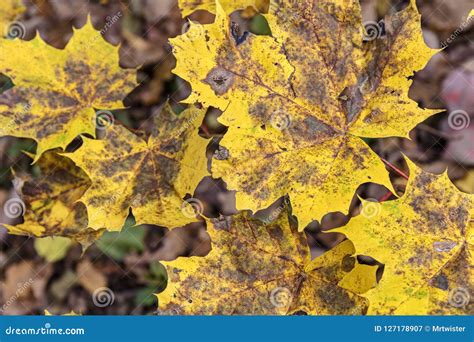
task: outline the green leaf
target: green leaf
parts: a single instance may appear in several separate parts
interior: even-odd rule
[[[131,227],[126,225],[121,232],[106,232],[96,243],[97,247],[105,254],[116,260],[121,261],[128,254],[132,251],[141,252],[144,250],[144,239],[146,232],[145,226],[135,226]]]
[[[68,238],[58,236],[54,237],[36,238],[34,244],[35,249],[40,256],[44,258],[49,262],[55,262],[63,259],[66,255],[72,245],[72,240]]]

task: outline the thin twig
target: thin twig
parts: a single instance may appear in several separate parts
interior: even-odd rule
[[[392,169],[398,174],[402,177],[407,180],[409,179],[408,175],[407,175],[402,171],[395,166],[394,165],[383,158],[380,159],[388,166]]]
[[[378,201],[381,202],[383,202],[389,199],[393,194],[391,191],[389,191],[383,195]]]

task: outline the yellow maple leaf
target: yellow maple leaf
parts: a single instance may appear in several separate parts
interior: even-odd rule
[[[394,313],[402,315],[470,315],[474,314],[474,304],[472,300],[474,293],[474,247],[472,243],[466,242],[442,269],[397,308]]]
[[[137,224],[147,223],[174,228],[196,221],[195,214],[190,208],[193,202],[183,202],[183,197],[194,192],[197,185],[207,173],[206,149],[208,141],[197,134],[206,110],[190,107],[177,116],[168,104],[155,112],[152,117],[154,130],[147,141],[118,124],[107,127],[105,139],[97,140],[83,137],[83,145],[76,152],[65,154],[88,174],[92,181],[92,185],[80,199],[87,207],[90,227],[97,228],[106,227],[110,230],[118,230],[122,228],[131,208]]]
[[[264,12],[268,10],[269,0],[221,0],[220,3],[223,8],[227,14],[230,14],[236,10],[241,9],[246,9],[250,7],[255,9],[260,12]],[[179,0],[178,4],[182,12],[182,16],[184,17],[188,16],[192,13],[199,10],[205,10],[211,13],[215,13],[216,7],[216,0]]]
[[[310,251],[304,234],[298,233],[294,223],[291,226],[285,209],[278,219],[267,225],[252,218],[247,211],[222,221],[217,219],[208,221],[208,229],[212,242],[212,250],[206,257],[182,257],[170,262],[163,262],[168,272],[168,284],[164,292],[157,295],[159,303],[159,312],[163,314],[199,314],[203,315],[218,314],[276,314],[280,315],[297,313],[302,311],[308,314],[362,314],[367,310],[366,303],[360,296],[340,288],[337,284],[344,274],[342,263],[344,256],[351,255],[354,251],[352,243],[348,239],[321,256],[311,261]]]
[[[355,293],[362,294],[373,288],[377,285],[377,272],[379,267],[376,265],[372,265],[362,264],[358,260],[352,270],[343,277],[338,284],[340,287],[344,288],[349,289]]]
[[[191,83],[192,92],[186,102],[219,108],[223,113],[219,121],[230,127],[220,144],[229,151],[227,159],[213,161],[212,172],[214,177],[222,177],[230,189],[236,190],[237,208],[255,211],[267,207],[282,195],[289,194],[301,230],[312,220],[320,220],[326,213],[336,211],[347,212],[357,186],[367,182],[376,182],[392,189],[384,164],[366,144],[361,137],[406,136],[415,125],[435,112],[418,108],[417,103],[407,98],[413,72],[422,68],[435,52],[424,45],[420,24],[420,17],[414,0],[406,9],[387,18],[387,38],[364,44],[359,3],[340,0],[331,2],[293,1],[274,1],[267,16],[273,36],[237,36],[223,8],[217,2],[215,23],[208,25],[191,24],[187,33],[170,40],[177,60],[174,73]]]
[[[70,312],[60,315],[61,316],[81,316],[81,313],[77,313],[73,310],[70,311]],[[56,316],[56,314],[51,313],[49,310],[45,309],[44,311],[44,315],[47,316]]]
[[[102,235],[103,230],[88,229],[87,212],[83,204],[77,202],[91,184],[87,175],[68,158],[60,156],[55,151],[48,151],[40,158],[35,167],[37,172],[33,175],[25,174],[15,174],[15,182],[20,193],[20,199],[13,198],[4,204],[4,211],[7,217],[18,217],[23,214],[24,222],[16,225],[5,225],[9,233],[19,235],[30,235],[38,237],[59,236],[68,237],[80,242],[85,248]]]
[[[430,293],[429,287],[444,291],[445,307],[449,306],[447,298],[455,283],[459,282],[472,291],[472,246],[468,241],[471,234],[468,230],[469,212],[473,206],[474,195],[460,192],[450,181],[446,173],[438,176],[423,171],[410,162],[410,177],[405,194],[397,200],[380,203],[363,201],[363,212],[369,213],[352,218],[346,226],[333,230],[345,234],[354,244],[358,254],[369,256],[384,264],[383,275],[377,287],[368,291],[365,296],[370,302],[369,314],[385,314],[400,313],[413,314],[421,310],[427,310]],[[453,272],[453,268],[464,264],[463,268]],[[426,301],[425,306],[419,306],[419,301]],[[439,311],[444,306],[437,306]],[[345,287],[350,289],[350,283]]]
[[[31,41],[1,39],[0,44],[0,71],[10,77],[15,86],[0,95],[0,136],[10,135],[18,137],[31,138],[38,142],[36,162],[44,151],[58,147],[64,148],[82,132],[95,136],[95,109],[114,109],[122,107],[122,100],[135,86],[136,74],[134,70],[122,70],[119,66],[118,48],[107,43],[89,22],[82,28],[74,31],[74,35],[64,50],[59,50],[48,45],[38,36]]]

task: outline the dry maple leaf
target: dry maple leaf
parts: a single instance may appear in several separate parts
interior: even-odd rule
[[[337,284],[344,274],[342,259],[354,252],[352,243],[348,239],[321,256],[311,261],[310,251],[304,234],[298,233],[294,223],[290,225],[286,209],[277,220],[266,225],[250,216],[247,211],[224,221],[214,220],[208,221],[208,229],[212,242],[212,250],[207,256],[182,258],[169,262],[163,262],[168,272],[168,287],[158,295],[160,311],[165,314],[199,314],[203,315],[216,314],[290,314],[303,311],[309,314],[363,314],[367,309],[367,303],[354,293],[342,289]]]
[[[18,137],[31,138],[38,142],[36,161],[44,151],[58,147],[64,148],[82,132],[95,136],[95,109],[113,109],[122,107],[122,98],[131,91],[135,85],[135,70],[123,70],[119,68],[118,48],[106,43],[99,32],[94,30],[89,21],[83,28],[74,31],[74,35],[64,50],[53,48],[37,37],[30,41],[0,39],[0,71],[11,78],[15,86],[0,95],[0,136],[10,135]]]
[[[471,242],[467,241],[441,270],[428,281],[428,283],[421,287],[411,296],[398,307],[394,313],[402,315],[470,315],[474,314],[474,305],[472,299],[474,292],[474,242],[472,239],[472,235],[473,228],[471,223]]]
[[[419,17],[414,0],[406,9],[387,18],[387,37],[367,44],[363,43],[359,2],[342,0],[328,3],[308,1],[284,1],[272,3],[267,17],[273,36],[238,35],[222,7],[218,3],[215,23],[208,25],[192,24],[187,33],[171,40],[177,62],[174,73],[191,83],[193,91],[186,102],[216,107],[223,111],[220,122],[230,127],[220,144],[230,152],[227,160],[213,160],[213,177],[222,177],[231,189],[237,190],[237,208],[255,210],[267,207],[282,195],[289,194],[302,230],[311,220],[320,220],[326,213],[337,211],[346,212],[356,189],[362,183],[373,182],[392,188],[384,165],[360,137],[407,136],[409,131],[418,123],[434,113],[420,108],[407,97],[413,71],[421,69],[435,52],[424,45]]]
[[[93,230],[88,228],[87,213],[85,206],[77,202],[91,184],[87,175],[70,160],[57,154],[53,151],[47,151],[39,160],[36,165],[37,171],[36,175],[15,174],[15,182],[20,193],[21,202],[14,199],[5,205],[5,211],[20,215],[20,210],[24,212],[24,222],[16,225],[5,225],[9,233],[19,235],[32,235],[37,237],[62,236],[71,238],[79,242],[86,247],[102,235],[103,230]]]
[[[333,230],[345,234],[354,244],[358,254],[370,256],[385,265],[383,276],[376,288],[368,291],[365,296],[370,302],[369,314],[388,314],[400,312],[412,314],[420,310],[427,310],[431,294],[430,287],[435,293],[436,298],[445,300],[444,309],[449,308],[448,295],[459,282],[472,293],[472,231],[468,231],[469,214],[474,202],[474,195],[460,192],[451,182],[446,173],[439,176],[425,172],[409,162],[411,176],[404,195],[397,200],[380,203],[363,201],[363,212],[371,213],[352,218],[346,226]],[[438,310],[442,310],[443,306],[437,306]]]
[[[106,227],[111,230],[121,230],[131,207],[137,224],[145,223],[174,228],[196,221],[195,215],[189,215],[189,205],[182,199],[187,193],[192,194],[200,180],[207,175],[206,149],[208,141],[197,134],[206,110],[191,107],[176,115],[168,104],[151,115],[154,129],[147,142],[117,123],[107,128],[105,139],[95,140],[83,136],[83,146],[73,153],[65,154],[89,175],[92,185],[80,200],[87,206],[90,226],[94,228]]]
[[[30,260],[23,260],[18,262],[10,262],[6,265],[2,266],[2,270],[4,273],[3,279],[0,283],[2,306],[2,315],[24,315],[35,311],[48,304],[44,294],[48,285],[48,281],[53,273],[53,265],[49,264],[44,264]]]

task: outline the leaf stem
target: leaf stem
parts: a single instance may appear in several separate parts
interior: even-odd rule
[[[407,180],[409,179],[408,175],[406,175],[406,174],[391,163],[385,159],[383,158],[380,159],[388,166],[392,169],[398,174],[402,177]]]
[[[393,194],[391,191],[387,191],[387,193],[386,193],[377,201],[382,202],[383,202],[389,199]]]

